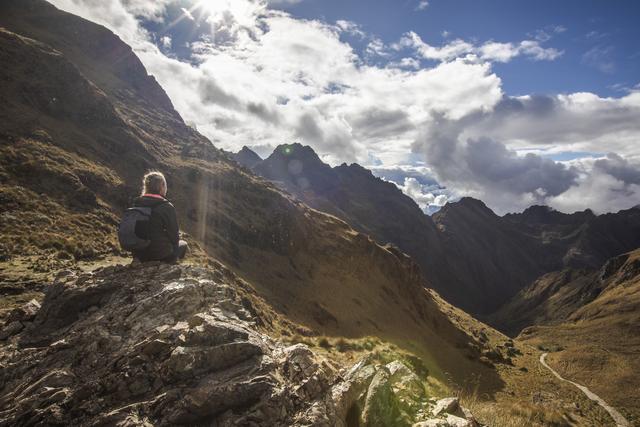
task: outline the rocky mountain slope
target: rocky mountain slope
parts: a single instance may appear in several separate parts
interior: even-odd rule
[[[40,309],[35,313],[13,311],[13,323],[27,328],[0,354],[2,390],[0,394],[0,418],[4,424],[19,425],[50,424],[69,425],[251,425],[255,426],[294,425],[385,425],[410,426],[416,422],[432,420],[443,423],[447,419],[470,425],[475,422],[468,409],[455,416],[453,404],[435,411],[436,402],[427,398],[424,381],[404,362],[398,359],[388,363],[369,357],[352,366],[342,367],[314,353],[304,344],[287,345],[270,337],[264,331],[277,315],[263,309],[267,306],[253,295],[249,286],[222,266],[207,268],[150,264],[142,266],[114,266],[79,275],[69,271],[61,272],[52,284]]]
[[[432,255],[443,251],[438,246],[439,242],[434,224],[428,216],[424,215],[412,199],[405,195],[393,184],[377,178],[368,170],[357,164],[348,165],[344,164],[333,168],[322,162],[312,148],[298,143],[279,145],[270,156],[252,167],[256,173],[268,179],[310,206],[343,219],[356,229],[371,236],[382,244],[392,243],[411,256],[426,273],[435,289],[446,295],[447,286],[440,286],[445,281],[440,272],[447,269],[441,265],[443,258]]]
[[[242,146],[244,147],[237,153],[231,153],[232,158],[241,165],[246,167],[250,169],[252,168],[262,161],[259,155],[250,149],[246,146]]]

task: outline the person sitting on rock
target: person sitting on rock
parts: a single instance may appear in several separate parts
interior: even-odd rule
[[[143,182],[143,190],[141,196],[135,200],[134,207],[151,208],[151,214],[142,231],[149,243],[145,249],[133,250],[134,258],[142,262],[157,261],[172,263],[185,257],[188,247],[187,242],[179,239],[179,227],[174,206],[166,199],[167,189],[167,182],[162,172],[152,171],[144,175]]]

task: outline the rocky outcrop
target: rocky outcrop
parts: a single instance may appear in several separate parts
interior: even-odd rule
[[[223,267],[209,268],[148,264],[106,267],[91,273],[61,272],[48,289],[41,309],[31,303],[25,308],[30,313],[20,318],[24,329],[0,350],[0,423],[8,425],[56,424],[75,425],[163,425],[185,424],[275,426],[296,425],[346,425],[349,416],[366,426],[396,426],[409,425],[430,413],[432,404],[426,397],[423,382],[411,369],[398,360],[383,366],[368,358],[342,372],[303,344],[285,345],[264,333],[262,315],[244,294],[235,275]],[[19,321],[9,315],[7,322]]]

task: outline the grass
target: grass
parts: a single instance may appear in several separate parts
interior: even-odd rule
[[[512,427],[546,426],[553,427],[559,427],[575,425],[570,418],[559,409],[545,407],[527,402],[517,402],[506,405],[499,405],[495,403],[484,401],[475,396],[460,396],[461,401],[465,407],[467,407],[481,423],[489,426]]]

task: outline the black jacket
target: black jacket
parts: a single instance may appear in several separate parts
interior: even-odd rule
[[[174,206],[168,200],[157,197],[142,196],[136,199],[134,203],[135,207],[151,207],[153,210],[148,225],[147,230],[142,230],[142,234],[151,242],[147,248],[141,251],[136,251],[133,255],[142,261],[163,260],[172,257],[178,245],[179,239],[179,227]]]

